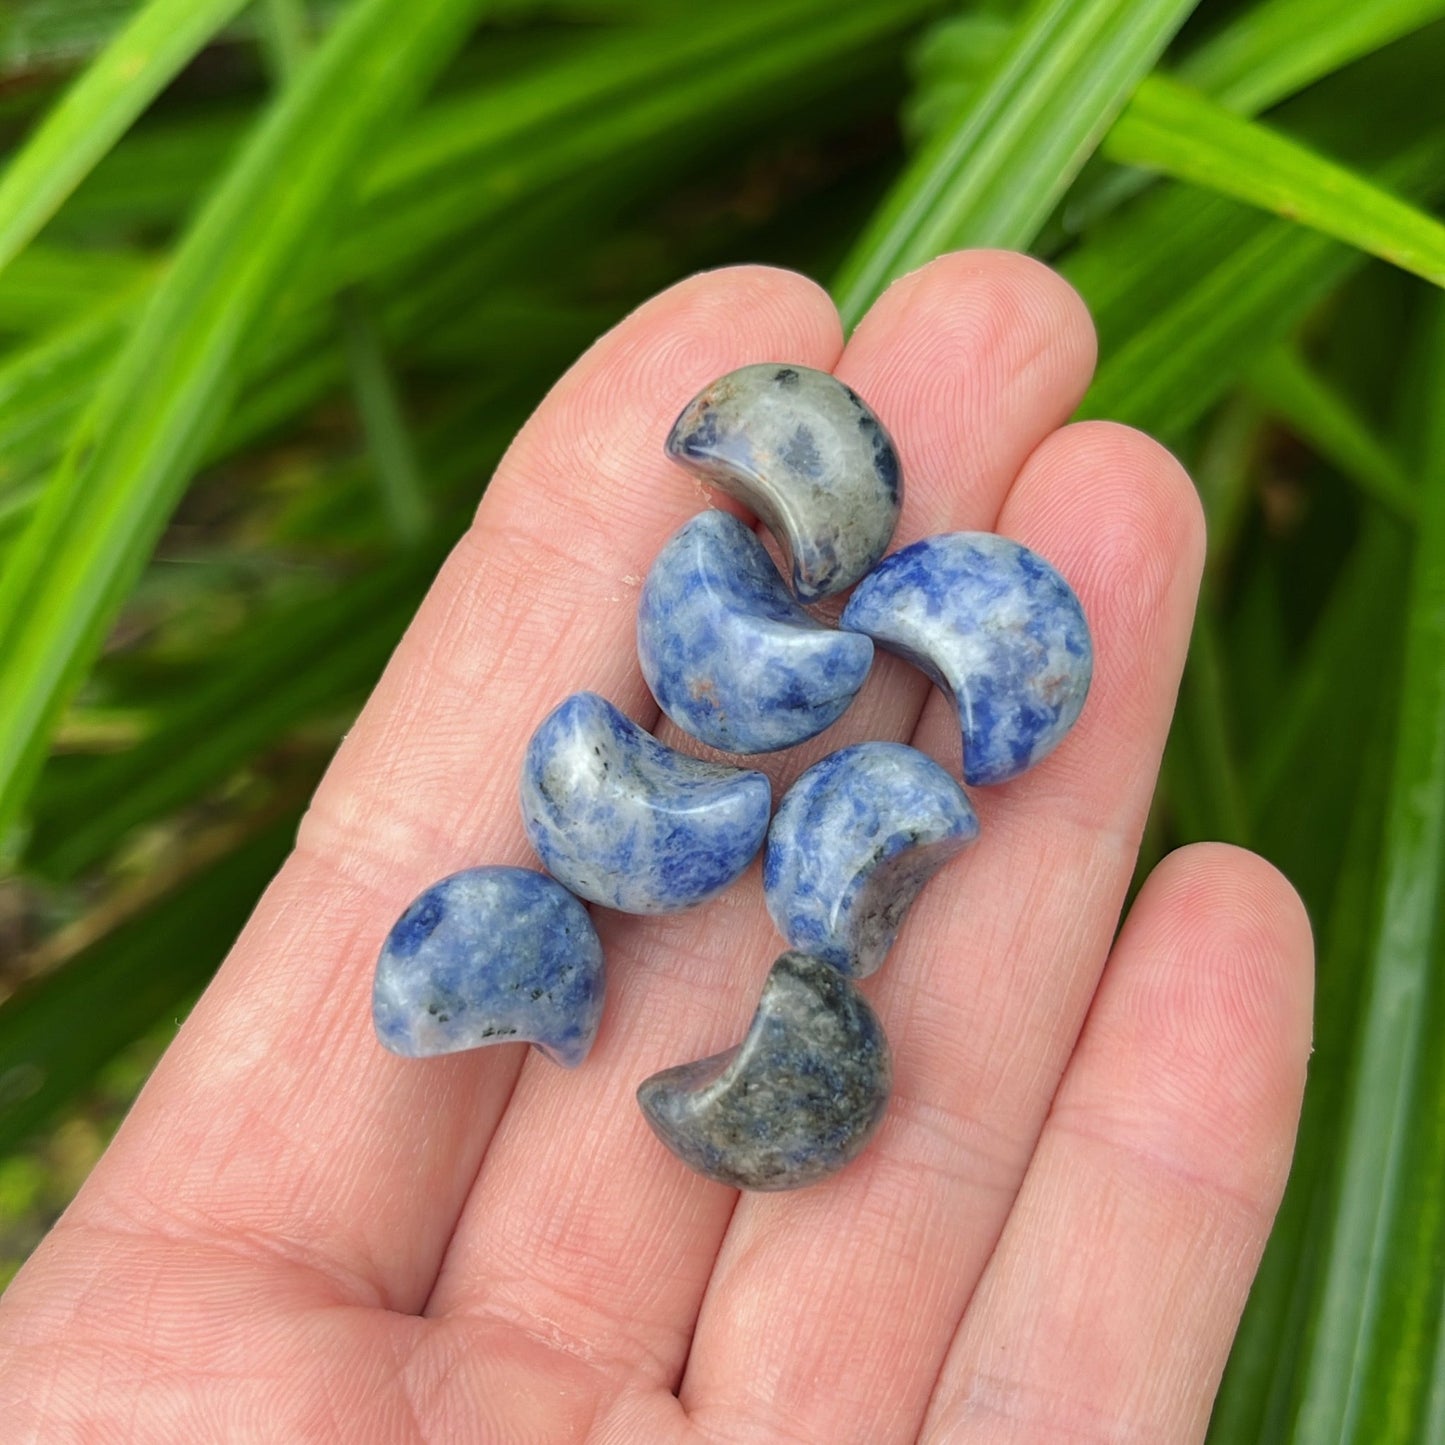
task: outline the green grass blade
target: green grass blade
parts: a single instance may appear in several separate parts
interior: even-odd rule
[[[1139,86],[1129,106],[1109,132],[1103,150],[1114,161],[1174,177],[1305,224],[1440,285],[1445,284],[1445,225],[1360,175],[1257,122],[1238,118],[1205,96],[1156,75]]]
[[[1305,362],[1293,345],[1280,345],[1261,354],[1247,369],[1247,383],[1250,393],[1271,413],[1357,485],[1363,493],[1403,521],[1413,522],[1419,513],[1419,493],[1392,452],[1378,440],[1346,400]]]
[[[1231,22],[1182,61],[1175,72],[1181,81],[1211,96],[1229,110],[1254,115],[1358,59],[1445,16],[1445,0],[1268,0],[1245,8]]]
[[[85,1087],[119,1050],[180,1007],[209,978],[242,927],[260,892],[288,853],[299,816],[290,811],[204,868],[55,970],[18,991],[0,1011],[0,1155],[10,1151]]]
[[[1229,203],[1175,204],[1184,198],[1168,194],[1145,198],[1152,241],[1156,220],[1174,231],[1183,252],[1199,241],[1199,265],[1177,270],[1166,255],[1154,258],[1144,245],[1132,258],[1127,251],[1136,228],[1125,224],[1064,260],[1061,268],[1095,309],[1103,358],[1079,415],[1120,419],[1174,442],[1218,399],[1249,360],[1254,346],[1280,337],[1349,272],[1353,253],[1318,235],[1274,220],[1253,224]],[[1117,258],[1120,272],[1140,276],[1136,298],[1112,296],[1114,281],[1102,276],[1096,304],[1094,286],[1099,264]],[[1150,306],[1150,290],[1172,277],[1173,291]]]
[[[340,319],[352,385],[370,453],[374,461],[382,504],[398,541],[413,546],[427,533],[431,511],[413,441],[405,420],[402,401],[377,328],[359,295],[349,294],[340,300]]]
[[[1445,415],[1436,407],[1427,450],[1421,516],[1410,595],[1402,701],[1386,829],[1382,906],[1368,966],[1358,1048],[1336,1148],[1337,1192],[1305,1360],[1299,1409],[1289,1438],[1303,1445],[1327,1441],[1404,1445],[1420,1440],[1437,1345],[1438,1263],[1445,1241],[1445,1055],[1437,1045],[1445,1024],[1445,985],[1436,966],[1443,945],[1440,914],[1445,892]],[[1445,385],[1445,308],[1438,309],[1431,368],[1435,397]]]
[[[1245,9],[1178,63],[1176,77],[1233,112],[1251,116],[1445,16],[1445,0],[1382,0],[1366,6],[1355,0],[1269,0]],[[927,136],[941,129],[971,97],[986,69],[1005,47],[1013,27],[1001,16],[967,14],[937,26],[915,57],[919,81],[904,113],[910,133]],[[1150,178],[1142,171],[1099,168],[1095,161],[1068,198],[1063,213],[1064,227],[1070,234],[1081,232],[1144,188]]]
[[[1289,1185],[1250,1297],[1211,1418],[1209,1438],[1213,1445],[1272,1445],[1283,1438],[1320,1248],[1328,1218],[1328,1195],[1322,1185],[1333,1159],[1339,1104],[1348,1067],[1352,1026],[1358,1015],[1362,957],[1368,953],[1383,830],[1393,709],[1383,704],[1364,719],[1353,767],[1340,777],[1346,798],[1345,844],[1342,855],[1331,832],[1319,832],[1318,820],[1300,820],[1306,827],[1278,827],[1260,841],[1273,860],[1300,881],[1320,870],[1303,865],[1298,855],[1302,844],[1313,852],[1327,850],[1340,858],[1326,886],[1306,891],[1321,943],[1316,998],[1315,1049]],[[1377,533],[1359,560],[1372,564],[1366,583],[1376,582],[1377,564],[1398,562],[1401,538]],[[1312,722],[1322,739],[1340,731],[1337,710],[1327,704],[1314,710]],[[1348,655],[1336,650],[1334,672],[1344,672]],[[1392,543],[1390,556],[1381,558],[1374,542]],[[1303,751],[1315,738],[1296,739]],[[1377,646],[1365,655],[1366,663],[1380,652]]]
[[[0,276],[0,331],[39,334],[107,304],[116,294],[152,277],[155,264],[143,256],[129,251],[90,249],[84,251],[32,243]]]
[[[165,85],[244,4],[246,0],[149,0],[83,73],[9,165],[0,181],[0,270],[29,242],[96,162],[127,129]]]
[[[839,80],[876,67],[891,39],[937,6],[937,0],[858,0],[844,7],[826,0],[779,0],[659,28],[641,45],[634,36],[495,87],[487,95],[434,105],[404,145],[387,153],[365,182],[358,236],[338,248],[335,279],[344,285],[401,263],[533,195],[586,174],[601,161],[641,170],[680,158],[696,162],[701,147],[714,148],[719,118],[751,116],[756,126],[780,111],[793,113],[811,97],[836,94]]]
[[[1121,419],[1176,443],[1262,349],[1284,336],[1364,259],[1361,254],[1313,231],[1247,211],[1225,199],[1171,190],[1147,196],[1067,257],[1061,267],[1091,305],[1100,334],[1103,359],[1079,415]],[[1402,190],[1438,188],[1445,170],[1444,129],[1410,139],[1381,164],[1381,173]]]
[[[70,770],[48,769],[37,799],[37,825],[27,850],[27,865],[53,876],[71,876],[103,858],[131,829],[195,800],[306,717],[361,697],[386,661],[440,557],[431,549],[347,584],[331,596],[313,599],[263,618],[228,650],[227,665],[187,690],[164,713],[164,725],[129,750],[70,761],[84,765]]]
[[[841,8],[830,0],[791,0],[785,5],[751,6],[707,21],[659,26],[619,50],[610,43],[597,47],[607,66],[579,65],[571,54],[494,85],[482,95],[440,100],[387,150],[364,187],[374,195],[301,293],[297,302],[310,303],[337,286],[363,284],[375,296],[430,286],[440,248],[454,264],[453,236],[505,214],[506,227],[492,226],[483,247],[471,240],[469,253],[488,258],[498,238],[524,230],[518,216],[535,198],[602,197],[598,211],[668,180],[780,113],[796,128],[816,123],[816,114],[846,116],[849,101],[892,63],[899,33],[937,6],[937,0],[873,0]],[[134,168],[127,159],[121,193],[156,169],[168,174],[179,159],[201,170],[216,163],[218,144],[194,148],[151,136],[126,141],[141,152]],[[0,471],[58,453],[58,438],[46,449],[33,434],[23,456],[6,448],[7,411],[0,403]],[[96,387],[95,379],[75,375],[67,392],[68,417]],[[43,355],[13,363],[41,386],[50,369]],[[327,334],[329,310],[316,306],[306,345]],[[33,433],[17,400],[14,425]],[[57,418],[51,414],[45,429],[55,439]],[[468,284],[484,285],[485,265]]]
[[[1262,727],[1245,784],[1252,815],[1260,821],[1259,847],[1289,865],[1292,878],[1314,906],[1328,902],[1333,878],[1316,863],[1333,864],[1333,854],[1312,852],[1319,840],[1339,836],[1349,817],[1349,796],[1342,782],[1321,788],[1320,778],[1343,779],[1357,773],[1359,753],[1388,746],[1388,739],[1372,736],[1385,698],[1396,688],[1400,663],[1396,621],[1404,609],[1402,578],[1408,565],[1407,533],[1381,511],[1366,519],[1360,540],[1345,563],[1305,647],[1285,681],[1279,704]]]
[[[1259,352],[1291,332],[1314,305],[1364,262],[1364,255],[1315,232],[1187,187],[1172,185],[1155,189],[1105,221],[1064,259],[1061,268],[1089,301],[1100,336],[1101,364],[1081,410],[1083,415],[1117,417],[1177,443]],[[1445,26],[1436,25],[1408,45],[1397,45],[1358,63],[1291,103],[1283,118],[1307,141],[1333,151],[1403,194],[1425,200],[1440,192],[1445,171],[1445,128],[1438,119],[1438,75],[1445,64]],[[1372,113],[1372,126],[1359,127],[1356,116]],[[1391,96],[1391,106],[1379,106],[1380,96]]]
[[[410,546],[420,540],[427,530],[430,512],[412,439],[406,426],[401,398],[375,322],[362,295],[352,291],[338,299],[336,309],[357,408],[375,466],[382,505],[400,542]],[[264,43],[273,74],[284,85],[294,80],[311,49],[305,0],[268,0],[262,11],[265,18]]]
[[[358,0],[326,38],[293,86],[281,96],[182,243],[136,332],[108,375],[99,401],[9,560],[0,594],[0,835],[15,821],[50,730],[140,569],[235,388],[237,352],[334,206],[383,126],[437,72],[482,8],[482,0]]]
[[[1215,621],[1204,606],[1196,618],[1186,670],[1181,685],[1178,708],[1166,752],[1163,774],[1176,826],[1185,840],[1207,839],[1249,846],[1251,838],[1241,778],[1228,717],[1228,690]]]
[[[264,0],[259,12],[262,41],[274,76],[283,83],[289,82],[299,71],[310,50],[309,21],[305,0]]]
[[[1195,0],[1042,0],[1019,25],[998,63],[958,117],[919,153],[893,188],[845,262],[834,289],[845,323],[852,326],[891,279],[951,248],[970,245],[1027,246],[1138,83],[1194,7]]]
[[[1179,80],[1236,113],[1254,116],[1340,69],[1445,16],[1445,0],[1297,0],[1266,0],[1243,10],[1179,61],[1172,74]],[[958,105],[982,79],[1008,41],[1013,24],[1001,15],[971,12],[935,26],[914,56],[919,85],[907,104],[913,130],[926,136],[950,118],[948,104]]]
[[[137,229],[169,235],[179,230],[193,213],[197,202],[232,163],[258,114],[256,107],[242,106],[229,98],[214,109],[174,118],[144,119],[99,162],[51,222],[47,232],[58,239],[89,244],[93,237],[129,233]]]

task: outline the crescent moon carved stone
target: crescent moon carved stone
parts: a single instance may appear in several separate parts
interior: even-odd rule
[[[681,413],[667,438],[666,451],[676,462],[751,509],[791,555],[794,591],[803,601],[814,601],[846,589],[869,571],[885,551],[897,524],[903,496],[902,470],[896,447],[876,415],[856,392],[828,373],[796,365],[765,363],[742,367],[717,379],[696,396]]]
[[[869,638],[825,626],[808,615],[789,594],[757,535],[733,515],[711,509],[691,519],[664,544],[643,585],[638,608],[637,648],[644,677],[663,711],[688,734],[723,751],[746,754],[784,749],[822,732],[846,710],[867,677],[874,654]]]
[[[989,533],[961,532],[926,538],[888,556],[854,592],[840,618],[842,628],[859,631],[918,666],[956,703],[962,735],[964,781],[972,785],[997,784],[1014,778],[1052,752],[1075,722],[1085,702],[1092,676],[1093,650],[1088,626],[1078,598],[1063,577],[1045,560],[1017,541]]]
[[[881,965],[910,906],[929,879],[979,836],[978,819],[963,789],[953,777],[929,757],[906,745],[879,741],[858,744],[833,753],[804,772],[786,794],[771,824],[764,859],[763,882],[768,911],[789,945],[813,954],[854,978],[867,977]]]
[[[663,1143],[689,1167],[720,1183],[748,1190],[779,1191],[809,1185],[838,1171],[859,1154],[883,1119],[892,1085],[891,1052],[879,1020],[857,987],[826,962],[792,951],[774,962],[743,1043],[717,1055],[662,1071],[643,1082],[637,1093],[642,1112]]]
[[[489,865],[462,871],[436,882],[415,899],[392,928],[378,960],[373,989],[373,1020],[378,1039],[389,1051],[408,1057],[427,1057],[505,1042],[529,1042],[565,1068],[579,1064],[592,1045],[602,1013],[605,980],[602,947],[585,908],[556,881],[534,870]]]
[[[598,695],[582,691],[564,700],[536,729],[526,751],[519,794],[527,837],[547,870],[576,895],[614,909],[637,914],[668,914],[701,903],[723,890],[744,871],[761,848],[769,820],[772,787],[764,774],[697,759],[667,747]]]

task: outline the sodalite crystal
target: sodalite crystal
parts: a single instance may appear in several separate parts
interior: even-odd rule
[[[602,947],[585,908],[555,881],[536,871],[491,865],[459,872],[432,885],[409,906],[390,932],[378,961],[373,990],[373,1019],[378,1039],[389,1051],[412,1058],[439,1055],[502,1042],[530,1042],[557,1063],[570,1068],[581,1062],[594,1040],[602,1012],[605,980]]]
[[[876,416],[856,393],[828,373],[793,365],[766,363],[743,367],[716,380],[689,403],[675,423],[665,445],[669,455],[698,476],[744,503],[791,553],[794,591],[807,602],[842,591],[868,572],[887,548],[900,515],[903,481],[897,450]]]
[[[637,645],[643,673],[662,710],[690,735],[726,752],[753,753],[785,748],[821,732],[845,711],[866,678],[873,658],[873,644],[860,634],[827,628],[812,618],[791,598],[758,537],[734,515],[710,510],[691,519],[667,541],[646,577],[639,602]]]
[[[884,1115],[892,1084],[891,1054],[882,1026],[860,991],[830,964],[792,951],[774,962],[744,1042],[720,1054],[654,1074],[638,1088],[638,1101],[648,1122],[665,1145],[692,1169],[718,1182],[742,1189],[773,1191],[801,1187],[837,1172],[863,1149]]]
[[[912,902],[930,877],[978,836],[978,820],[962,788],[941,766],[913,748],[889,742],[867,742],[835,752],[803,773],[783,799],[769,831],[764,866],[764,890],[769,913],[789,944],[854,977],[866,977],[881,965]]]
[[[659,914],[681,910],[710,898],[735,881],[758,853],[767,829],[772,791],[766,775],[696,759],[664,746],[600,696],[585,692],[567,698],[539,725],[526,750],[521,786],[522,812],[527,835],[546,869],[572,892],[595,902],[630,913]]]
[[[891,555],[856,589],[841,617],[841,627],[866,634],[879,645],[913,662],[956,702],[961,723],[965,782],[976,785],[1000,783],[1017,776],[1052,752],[1075,721],[1085,701],[1092,673],[1092,647],[1087,623],[1076,595],[1055,569],[1023,545],[995,534],[960,532],[924,539]]]

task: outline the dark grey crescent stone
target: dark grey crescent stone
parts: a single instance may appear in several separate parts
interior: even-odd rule
[[[669,456],[707,482],[743,503],[767,526],[791,555],[794,592],[803,601],[814,601],[846,589],[870,571],[889,545],[901,511],[903,480],[897,449],[876,415],[856,393],[829,373],[791,364],[765,363],[743,367],[715,380],[687,404],[665,442]]]
[[[643,1114],[664,1144],[690,1168],[720,1183],[747,1190],[778,1191],[801,1187],[832,1175],[858,1155],[881,1122],[892,1087],[891,1051],[879,1020],[857,987],[829,964],[800,952],[787,952],[773,964],[745,1040],[726,1052],[656,1073],[637,1089]]]

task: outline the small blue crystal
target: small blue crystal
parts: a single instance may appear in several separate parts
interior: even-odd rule
[[[458,872],[432,885],[410,905],[392,929],[379,958],[373,989],[373,1019],[379,1041],[392,1052],[410,1057],[439,1055],[502,1042],[531,1042],[555,1062],[572,1068],[586,1056],[596,1034],[603,1006],[604,972],[601,944],[585,908],[560,885],[536,870],[491,865]]]
[[[665,1070],[643,1081],[636,1095],[645,1117],[662,1142],[690,1168],[720,1183],[742,1189],[773,1191],[799,1188],[835,1173],[860,1153],[884,1116],[892,1085],[891,1052],[880,1021],[853,982],[819,959],[789,951],[773,963],[744,1042],[717,1055]]]
[[[731,884],[757,855],[767,830],[772,791],[766,775],[690,757],[665,746],[596,694],[582,692],[565,699],[538,727],[526,750],[521,786],[522,813],[527,835],[547,870],[575,894],[612,908],[639,914],[671,913],[702,902]]]
[[[889,742],[867,742],[835,752],[804,772],[784,798],[770,828],[764,861],[764,889],[769,914],[791,946],[820,958],[852,977],[866,977],[879,967],[892,944],[906,912],[928,879],[979,835],[978,820],[962,788],[942,767],[916,749]]]
[[[662,710],[684,731],[719,750],[748,754],[787,748],[824,730],[846,710],[868,674],[874,649],[866,637],[825,627],[805,613],[791,597],[756,534],[731,514],[710,510],[691,519],[664,544],[643,585],[638,614],[638,654],[644,675]]]
[[[887,557],[856,589],[841,617],[841,627],[868,635],[880,646],[914,663],[952,698],[959,712],[965,781],[975,786],[1013,779],[1053,751],[1076,720],[1085,701],[1092,673],[1092,647],[1087,623],[1076,594],[1053,567],[1023,545],[995,534],[960,532],[924,539]]]

